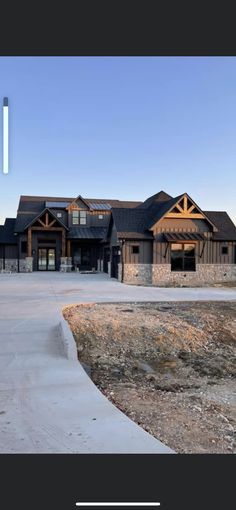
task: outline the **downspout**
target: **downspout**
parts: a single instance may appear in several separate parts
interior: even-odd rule
[[[124,260],[123,249],[125,241],[123,238],[121,241],[121,283],[123,283],[124,277]]]

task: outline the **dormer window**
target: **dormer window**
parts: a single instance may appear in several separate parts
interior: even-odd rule
[[[86,225],[86,211],[80,211],[80,225]]]
[[[86,211],[79,211],[77,210],[72,212],[72,225],[86,225]]]
[[[72,224],[74,225],[78,225],[79,223],[79,211],[73,211],[72,214]]]

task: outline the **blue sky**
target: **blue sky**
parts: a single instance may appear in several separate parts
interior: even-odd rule
[[[19,194],[67,196],[77,196],[142,200],[162,189],[174,196],[187,191],[203,210],[226,210],[236,223],[236,57],[15,57],[0,57],[0,102],[4,96],[9,96],[10,124],[10,173],[4,176],[0,167],[0,224],[7,217],[15,217]],[[2,160],[2,146],[0,145],[0,163]],[[2,121],[0,132],[2,140]]]

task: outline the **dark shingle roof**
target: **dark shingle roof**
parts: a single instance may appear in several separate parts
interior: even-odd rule
[[[17,240],[15,234],[14,236],[15,218],[6,218],[4,226],[1,226],[0,229],[0,243],[5,244],[17,244]]]
[[[164,216],[164,214],[168,212],[183,195],[181,195],[176,197],[169,199],[171,200],[161,201],[155,202],[151,204],[147,211],[147,221],[146,226],[147,228],[151,228],[154,224]]]
[[[147,239],[152,238],[152,234],[149,229],[159,220],[165,215],[165,214],[183,195],[167,200],[158,200],[164,196],[158,194],[151,197],[148,207],[139,206],[139,207],[127,210],[123,209],[112,209],[112,213],[116,229],[119,237]],[[218,232],[213,232],[212,240],[236,240],[236,227],[226,212],[222,212],[202,211],[213,225],[214,225],[218,228]]]
[[[27,226],[28,225],[37,217],[39,213],[30,213],[28,214],[18,214],[16,219],[15,226],[15,232],[20,232],[24,231]]]
[[[221,211],[203,211],[210,220],[215,224],[219,231],[213,233],[213,237],[211,237],[215,240],[219,240],[232,241],[236,240],[236,227],[229,216],[228,216],[227,212]]]
[[[112,209],[112,213],[117,232],[119,237],[124,237],[131,236],[139,234],[139,238],[151,238],[153,237],[151,232],[146,231],[146,225],[147,211],[144,209],[135,208],[131,209],[116,208]]]
[[[71,227],[68,233],[68,238],[72,239],[76,238],[77,239],[98,239],[102,240],[106,235],[107,231],[107,227],[88,227],[90,228],[84,227]]]
[[[45,202],[56,202],[58,205],[61,201],[68,204],[75,201],[75,198],[56,197],[34,196],[21,196],[19,202],[18,211],[35,212],[40,212],[45,206]],[[127,208],[139,206],[142,202],[138,201],[125,201],[114,199],[85,198],[83,198],[86,202],[96,204],[108,204],[114,207],[127,207]]]
[[[153,205],[159,202],[163,202],[168,201],[173,198],[165,192],[164,191],[160,191],[147,199],[137,207],[142,208],[148,208]]]
[[[15,228],[15,232],[20,232],[24,231],[27,226],[45,209],[46,202],[48,203],[57,204],[57,209],[61,204],[62,208],[65,208],[65,204],[69,204],[75,200],[74,198],[57,197],[35,196],[24,196],[24,195],[20,197]],[[102,204],[104,204],[104,208],[107,209],[112,207],[133,208],[138,206],[142,202],[126,201],[122,201],[111,199],[100,199],[86,198],[85,201],[91,203],[96,207],[96,204],[99,204],[102,208]]]

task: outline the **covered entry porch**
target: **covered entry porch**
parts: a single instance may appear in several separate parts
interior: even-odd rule
[[[67,242],[67,249],[68,257],[71,257],[72,270],[87,271],[98,270],[99,261],[101,257],[101,246],[99,242],[94,242],[94,240],[72,240]]]

